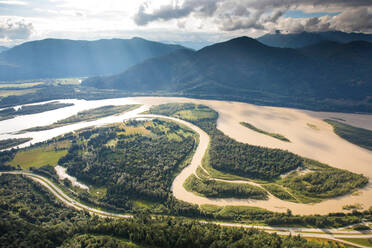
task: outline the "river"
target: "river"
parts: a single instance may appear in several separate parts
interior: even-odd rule
[[[22,116],[0,122],[0,139],[24,137],[33,137],[32,143],[43,141],[68,132],[89,126],[106,124],[137,116],[152,105],[173,102],[188,102],[204,104],[216,110],[219,114],[217,127],[227,135],[241,142],[273,148],[285,149],[305,157],[311,158],[338,168],[345,169],[357,173],[361,173],[372,180],[372,152],[352,144],[334,134],[331,126],[321,119],[335,117],[344,119],[346,123],[361,127],[372,129],[372,115],[357,115],[353,114],[317,112],[286,108],[258,106],[247,103],[179,98],[145,97],[138,98],[123,98],[94,101],[76,100],[61,100],[61,102],[73,102],[73,106],[32,115]],[[194,173],[202,158],[209,142],[209,137],[201,130],[191,124],[189,126],[200,134],[200,144],[194,156],[190,166],[186,167],[176,178],[172,186],[173,192],[176,198],[192,203],[200,204],[231,205],[240,205],[261,207],[269,210],[281,212],[291,209],[294,214],[324,214],[342,211],[343,205],[359,203],[367,210],[372,204],[372,184],[370,183],[357,194],[329,199],[315,204],[302,204],[283,201],[272,196],[267,200],[211,199],[194,195],[183,188],[183,182],[190,174]],[[45,131],[26,133],[17,136],[13,133],[28,128],[49,124],[72,115],[80,111],[107,105],[122,105],[125,104],[143,104],[140,108],[118,116],[112,116],[89,122],[84,122]],[[281,134],[290,139],[291,143],[281,141],[253,131],[240,125],[240,121],[245,121],[267,131]]]

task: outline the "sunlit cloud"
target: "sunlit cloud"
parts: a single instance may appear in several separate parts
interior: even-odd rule
[[[287,32],[338,30],[348,32],[372,32],[372,4],[371,0],[229,0],[139,0],[133,1],[103,0],[0,0],[0,19],[22,20],[33,26],[29,36],[25,35],[23,41],[53,37],[77,39],[121,38],[125,37],[138,36],[154,40],[179,40],[192,41],[196,36],[190,34],[197,34],[197,40],[206,39],[213,42],[218,41],[210,39],[225,39],[236,36],[245,35],[256,37],[266,33],[278,30]],[[19,43],[22,39],[12,40],[13,36],[10,32],[6,41],[10,44]],[[14,32],[9,29],[3,29],[3,37],[7,31]]]
[[[11,5],[28,5],[28,3],[23,1],[13,0],[1,0],[0,3],[0,4]]]

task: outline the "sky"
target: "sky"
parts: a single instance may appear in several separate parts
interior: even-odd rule
[[[48,38],[59,38],[93,40],[105,38],[125,38],[140,37],[151,40],[166,42],[181,42],[200,43],[217,42],[244,35],[254,37],[276,32],[289,33],[335,31],[372,33],[372,0],[0,0],[0,45],[7,46],[13,46],[27,41]]]

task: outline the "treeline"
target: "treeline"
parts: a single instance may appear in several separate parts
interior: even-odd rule
[[[195,192],[207,197],[218,198],[228,198],[230,197],[246,199],[248,198],[253,199],[258,199],[263,200],[268,198],[266,191],[258,187],[247,184],[229,183],[212,180],[204,179],[200,179],[195,176],[196,175],[192,175],[185,180],[184,186],[187,190]]]
[[[334,120],[326,119],[325,121],[330,124],[333,128],[335,133],[342,138],[352,143],[372,151],[372,131],[370,130],[365,129],[356,127],[343,123]]]
[[[15,139],[10,139],[0,140],[0,150],[1,150],[17,146],[24,143],[29,141],[33,139],[31,138],[19,138]]]
[[[8,247],[84,247],[95,247],[99,244],[106,247],[122,247],[122,243],[132,242],[131,246],[162,247],[244,247],[254,248],[269,247],[277,248],[286,247],[310,248],[322,247],[327,248],[338,247],[343,245],[330,243],[321,245],[317,243],[307,241],[299,236],[282,237],[278,235],[266,233],[255,229],[229,228],[177,218],[159,217],[154,219],[146,214],[138,214],[134,219],[124,220],[103,219],[90,216],[86,213],[73,210],[64,206],[38,184],[21,176],[9,175],[1,175],[0,180],[0,218],[0,240],[1,246]]]

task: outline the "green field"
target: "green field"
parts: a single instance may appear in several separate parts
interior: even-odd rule
[[[291,194],[287,192],[287,191],[284,187],[280,186],[277,184],[272,183],[270,184],[263,184],[262,187],[263,187],[272,194],[280,199],[295,202],[297,202],[296,198]]]
[[[0,89],[3,88],[28,88],[44,84],[44,82],[32,82],[28,83],[10,83],[0,84]]]
[[[43,146],[24,150],[17,152],[17,153],[12,161],[8,162],[9,165],[15,166],[15,167],[19,165],[22,169],[28,169],[31,167],[35,167],[37,168],[48,164],[52,166],[55,166],[60,158],[66,155],[70,144],[68,141],[64,141],[57,143]]]
[[[215,198],[220,198],[231,197],[243,199],[267,199],[267,192],[259,187],[248,184],[223,182],[222,181],[199,179],[194,175],[190,175],[186,180],[184,184],[185,189],[203,196]]]
[[[370,130],[359,128],[346,124],[333,120],[327,119],[323,121],[325,121],[331,125],[332,125],[334,131],[337,135],[346,140],[354,144],[362,147],[372,151],[372,131]]]
[[[342,240],[348,241],[353,243],[368,247],[372,247],[372,240],[371,238],[367,239],[369,238],[339,238]]]
[[[271,133],[258,128],[254,126],[253,125],[246,122],[240,122],[240,124],[254,131],[267,135],[280,140],[286,142],[290,142],[290,140],[283,136],[283,135],[275,133]]]

